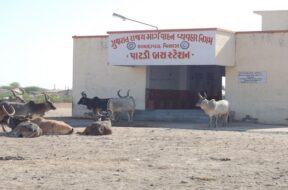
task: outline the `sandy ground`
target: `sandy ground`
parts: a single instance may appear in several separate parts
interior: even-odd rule
[[[113,124],[113,134],[108,136],[82,136],[75,134],[64,136],[43,136],[31,139],[5,137],[0,130],[0,138],[1,147],[0,156],[0,189],[54,189],[73,189],[126,190],[165,189],[169,190],[194,189],[222,189],[258,189],[288,189],[288,126],[275,126],[235,123],[226,128],[211,129],[202,124],[182,123],[155,123],[150,122],[144,123],[135,122],[130,124],[124,123]],[[92,122],[91,120],[84,120],[63,118],[79,131]]]

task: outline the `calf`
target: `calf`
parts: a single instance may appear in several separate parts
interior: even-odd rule
[[[31,120],[31,122],[36,123],[42,129],[43,133],[43,135],[65,135],[72,134],[74,130],[72,126],[69,125],[62,121],[52,120],[50,120],[42,118],[38,117],[40,118],[35,118]]]
[[[218,118],[222,118],[223,120],[223,126],[226,126],[228,121],[229,111],[229,102],[226,100],[215,101],[214,99],[210,100],[205,99],[207,98],[207,96],[205,92],[203,98],[200,93],[198,93],[199,99],[198,103],[195,105],[201,108],[209,117],[209,127],[212,126],[213,118],[215,118],[214,126],[217,127],[218,125]]]

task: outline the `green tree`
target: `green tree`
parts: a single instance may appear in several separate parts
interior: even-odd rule
[[[10,84],[10,87],[15,88],[20,88],[20,86],[21,88],[20,83],[16,82],[14,82]]]

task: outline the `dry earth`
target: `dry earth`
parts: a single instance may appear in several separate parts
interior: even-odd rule
[[[123,123],[114,124],[113,134],[108,136],[88,137],[75,134],[64,136],[43,136],[31,139],[5,137],[1,130],[0,135],[1,150],[0,155],[0,189],[42,189],[73,189],[126,190],[165,189],[169,190],[194,189],[222,189],[258,189],[288,189],[288,131],[287,126],[274,126],[237,123],[233,124],[227,128],[209,129],[204,124],[181,123],[144,123],[136,122],[131,124]],[[80,131],[92,121],[85,120],[62,118]],[[63,106],[62,112],[58,115],[68,115],[63,113],[71,108]],[[56,112],[49,114],[57,117]]]

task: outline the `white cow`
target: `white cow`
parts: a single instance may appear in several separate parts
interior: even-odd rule
[[[133,121],[133,118],[135,110],[136,105],[135,102],[134,98],[131,96],[129,96],[129,91],[128,91],[126,96],[121,96],[119,92],[121,91],[119,89],[118,94],[119,98],[110,98],[107,105],[107,111],[110,112],[112,118],[114,119],[115,115],[115,113],[119,113],[126,112],[128,116],[128,121]]]
[[[226,100],[222,100],[216,101],[215,99],[207,100],[207,96],[205,92],[203,98],[200,93],[198,93],[199,99],[198,103],[195,105],[201,108],[209,117],[209,127],[212,126],[213,118],[215,118],[214,126],[217,127],[218,125],[218,118],[222,118],[223,120],[223,126],[226,126],[228,121],[229,111],[229,102]]]

